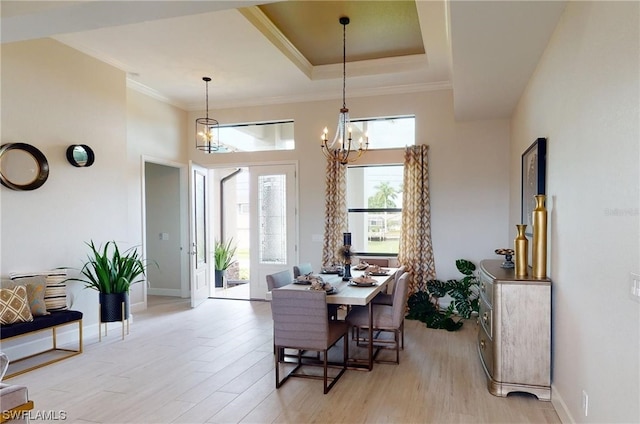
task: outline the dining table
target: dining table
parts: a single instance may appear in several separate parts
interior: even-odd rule
[[[370,285],[357,285],[353,280],[365,276],[365,270],[351,269],[352,277],[345,281],[342,276],[332,273],[319,273],[325,283],[330,283],[333,290],[327,293],[327,304],[368,307],[369,326],[368,327],[368,342],[367,344],[368,354],[365,360],[354,358],[349,358],[349,368],[354,369],[362,369],[370,371],[373,367],[373,298],[379,293],[385,291],[388,285],[393,279],[397,268],[383,268],[381,272],[371,273],[367,273],[369,277],[376,281]],[[282,289],[305,290],[309,290],[310,286],[299,281],[295,281],[290,284],[282,287]]]

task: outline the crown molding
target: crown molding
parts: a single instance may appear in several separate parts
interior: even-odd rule
[[[127,77],[126,82],[126,87],[128,88],[146,95],[152,98],[176,107],[183,110],[189,110],[187,105],[181,102],[178,102],[163,95],[156,90]]]
[[[313,71],[313,66],[305,57],[257,6],[239,8],[238,11],[257,29],[277,48],[297,67],[310,79]]]
[[[401,72],[428,71],[428,62],[426,54],[418,54],[416,55],[410,55],[349,62],[346,63],[346,69],[347,77],[365,76]],[[339,64],[321,65],[313,67],[311,80],[318,80],[342,78],[343,72],[342,63]]]
[[[242,107],[254,107],[293,103],[300,103],[333,100],[340,99],[341,93],[337,92],[333,93],[319,93],[281,96],[263,97],[265,98],[238,99],[227,101],[223,100],[210,104],[210,109],[222,109]],[[452,83],[449,81],[440,81],[442,82],[397,85],[372,88],[350,89],[349,99],[377,96],[405,94],[420,92],[426,92],[452,89]],[[202,105],[193,103],[188,106],[188,111],[193,111],[202,110]]]

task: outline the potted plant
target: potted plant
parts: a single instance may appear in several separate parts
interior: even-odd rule
[[[147,263],[142,259],[135,246],[122,252],[115,241],[109,241],[102,247],[98,247],[91,241],[86,243],[90,249],[87,259],[80,271],[81,277],[67,279],[83,282],[86,288],[90,288],[99,292],[101,322],[124,321],[129,315],[129,292],[131,285],[145,280]]]
[[[233,237],[226,242],[218,241],[215,242],[214,256],[215,278],[215,287],[223,287],[223,278],[227,269],[235,263],[234,257],[236,252],[236,247],[233,243]]]
[[[456,262],[456,268],[465,276],[457,281],[453,279],[445,281],[435,279],[426,281],[427,291],[419,291],[413,294],[408,300],[409,313],[406,318],[419,320],[426,323],[429,328],[439,328],[454,331],[460,328],[463,323],[461,319],[453,320],[455,315],[468,320],[474,313],[478,314],[479,304],[478,277],[474,274],[476,267],[471,261],[459,258]],[[439,299],[447,294],[452,298],[449,306],[444,310],[440,309]]]

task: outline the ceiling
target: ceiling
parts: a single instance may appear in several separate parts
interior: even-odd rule
[[[340,99],[342,95],[343,26],[338,22],[340,16],[349,16],[351,21],[346,27],[346,98],[383,94],[408,93],[453,88],[455,115],[460,120],[508,118],[532,73],[565,7],[565,1],[470,1],[448,0],[411,1],[293,1],[275,2],[232,0],[132,1],[1,1],[0,6],[2,43],[50,37],[127,72],[127,82],[130,87],[187,110],[204,110],[204,76],[213,77],[208,90],[210,109],[332,99]]]

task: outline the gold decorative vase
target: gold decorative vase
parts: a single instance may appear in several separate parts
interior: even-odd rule
[[[517,277],[522,277],[527,276],[528,272],[528,240],[526,237],[525,232],[527,225],[525,224],[516,225],[517,231],[517,235],[514,241],[515,261],[515,273]]]
[[[547,258],[547,211],[545,205],[545,195],[535,195],[536,206],[532,213],[533,235],[532,266],[532,274],[533,278],[540,279],[546,278]]]

